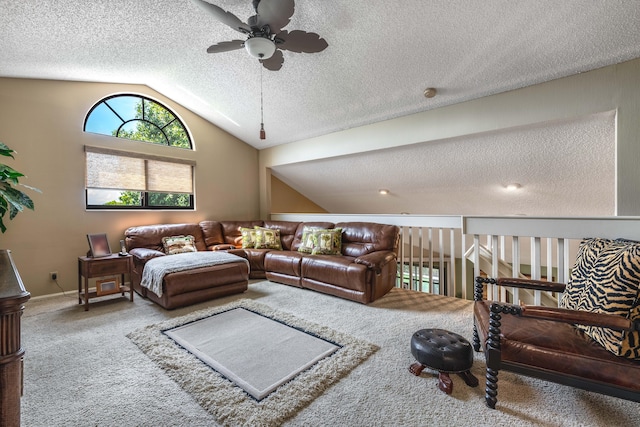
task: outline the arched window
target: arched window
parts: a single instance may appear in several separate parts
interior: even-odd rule
[[[86,116],[84,124],[84,131],[122,138],[187,149],[192,149],[191,140],[186,128],[180,119],[167,107],[149,98],[134,94],[120,94],[104,98],[93,106]]]
[[[194,187],[193,178],[195,161],[168,156],[149,155],[141,153],[103,147],[85,146],[86,169],[85,184],[87,209],[194,209]],[[192,149],[192,143],[187,129],[177,116],[165,106],[144,96],[132,94],[109,96],[96,103],[85,117],[84,131],[172,147]]]

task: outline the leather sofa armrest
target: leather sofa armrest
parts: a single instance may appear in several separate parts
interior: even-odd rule
[[[640,322],[628,319],[621,316],[605,313],[592,312],[555,307],[514,305],[502,303],[492,303],[489,310],[493,313],[498,313],[513,314],[524,317],[588,326],[593,326],[625,331],[629,331],[640,330]]]
[[[166,254],[160,251],[152,249],[146,248],[134,248],[128,251],[133,257],[136,264],[144,264],[149,260],[161,256],[165,256]]]
[[[353,261],[358,264],[362,264],[375,271],[380,272],[385,265],[391,262],[395,262],[396,256],[394,252],[388,251],[376,251],[358,257]]]
[[[522,316],[567,323],[608,328],[623,331],[627,331],[640,330],[640,322],[635,322],[621,316],[604,313],[589,312],[580,310],[574,310],[556,307],[532,306],[526,306],[522,305]]]

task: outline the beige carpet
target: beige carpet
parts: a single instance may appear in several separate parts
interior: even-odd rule
[[[125,335],[140,328],[191,313],[196,310],[219,306],[247,298],[310,322],[316,323],[377,345],[379,350],[282,425],[287,426],[448,426],[640,426],[640,408],[638,404],[504,372],[500,372],[497,410],[490,410],[484,404],[484,387],[469,388],[455,375],[453,394],[448,396],[438,390],[436,376],[425,370],[418,378],[409,373],[408,368],[414,361],[410,351],[410,336],[420,328],[445,328],[471,339],[472,327],[471,302],[395,289],[385,297],[367,306],[314,292],[268,282],[255,282],[245,293],[169,312],[137,295],[133,303],[123,298],[110,298],[92,303],[90,311],[84,313],[75,295],[28,302],[23,321],[23,345],[26,350],[22,426],[216,426],[215,418],[198,404],[195,399],[144,354]],[[472,371],[482,382],[484,377],[483,354],[477,354]]]
[[[221,423],[228,426],[245,425],[279,425],[323,393],[326,388],[337,381],[377,350],[376,346],[320,325],[303,320],[247,299],[243,299],[222,306],[203,310],[143,328],[127,335],[133,342]],[[242,387],[250,396],[235,385]],[[173,341],[177,338],[180,345]]]

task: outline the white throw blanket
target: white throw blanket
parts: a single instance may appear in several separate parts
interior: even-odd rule
[[[150,260],[145,264],[141,281],[141,286],[148,289],[160,297],[161,297],[163,292],[162,287],[163,279],[166,274],[198,268],[237,262],[245,262],[248,266],[248,261],[241,257],[224,252],[213,251],[211,252],[191,252],[157,257]]]

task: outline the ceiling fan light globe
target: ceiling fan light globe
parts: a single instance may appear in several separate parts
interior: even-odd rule
[[[245,43],[245,48],[249,54],[258,59],[266,60],[272,57],[276,49],[275,43],[271,40],[267,38],[263,37],[250,37]]]

